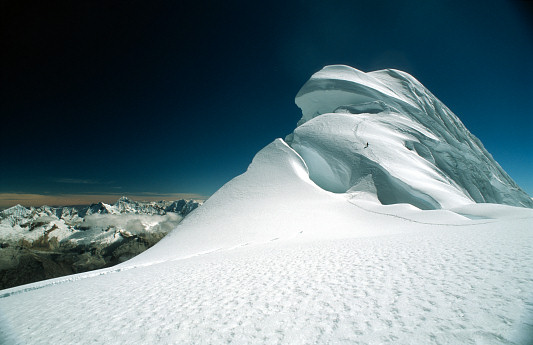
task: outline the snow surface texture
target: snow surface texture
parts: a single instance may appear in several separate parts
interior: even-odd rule
[[[37,283],[0,291],[0,339],[16,344],[96,343],[218,344],[222,343],[311,344],[527,344],[533,332],[533,209],[493,203],[530,206],[523,194],[456,117],[441,104],[442,114],[416,114],[418,101],[438,101],[415,80],[403,72],[385,71],[366,74],[344,66],[330,66],[315,75],[296,98],[304,113],[299,127],[285,140],[277,139],[258,153],[245,173],[231,180],[154,247],[136,257],[112,268]],[[455,155],[455,148],[472,148],[463,154],[479,163],[476,171],[462,171],[467,161]],[[417,90],[417,101],[408,98],[410,89]]]

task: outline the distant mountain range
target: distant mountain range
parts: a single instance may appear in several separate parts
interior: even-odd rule
[[[0,289],[41,280],[110,266],[124,261],[140,253],[155,244],[171,230],[188,214],[200,205],[201,201],[187,200],[148,202],[137,202],[122,196],[114,205],[99,203],[81,207],[53,207],[45,206],[28,208],[19,205],[0,211]]]

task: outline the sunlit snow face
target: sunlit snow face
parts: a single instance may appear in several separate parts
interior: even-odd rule
[[[302,88],[296,98],[296,103],[302,110],[302,117],[296,130],[287,139],[289,143],[304,159],[308,166],[311,179],[324,189],[336,193],[362,191],[372,194],[383,204],[408,203],[422,209],[433,209],[477,202],[491,202],[533,206],[529,197],[517,189],[515,184],[479,142],[453,113],[413,77],[401,71],[387,70],[365,73],[347,66],[338,65],[326,67],[314,75]]]
[[[406,183],[413,181],[425,181],[429,183],[436,177],[428,162],[415,154],[404,145],[407,140],[416,140],[412,133],[397,132],[391,122],[406,121],[400,115],[379,113],[381,114],[324,114],[307,122],[295,130],[291,145],[304,159],[309,169],[311,179],[322,188],[335,193],[362,192],[374,194],[383,204],[408,203],[423,209],[439,208],[438,202],[428,196],[423,195]],[[403,168],[409,166],[408,171]]]

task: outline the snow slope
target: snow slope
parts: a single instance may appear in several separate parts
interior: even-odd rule
[[[532,332],[533,308],[533,209],[493,203],[529,206],[522,193],[448,109],[439,121],[424,119],[437,113],[412,115],[419,109],[417,101],[435,98],[426,91],[412,100],[408,89],[425,90],[411,77],[396,71],[365,73],[343,66],[332,66],[316,74],[296,97],[304,113],[299,127],[285,140],[277,139],[258,153],[245,173],[228,182],[159,243],[142,254],[113,268],[42,282],[0,291],[0,338],[14,344],[99,343],[218,344],[222,343],[309,344],[526,344]],[[476,173],[461,170],[470,158],[480,165]],[[467,147],[465,158],[461,161],[454,150]],[[451,169],[439,160],[456,162]],[[478,190],[483,199],[478,200],[472,190]],[[388,76],[399,74],[403,79]]]

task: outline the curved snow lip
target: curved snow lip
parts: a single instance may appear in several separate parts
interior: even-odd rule
[[[296,96],[295,101],[297,105],[302,111],[302,117],[298,123],[300,125],[316,116],[333,112],[339,107],[344,106],[365,104],[366,103],[380,102],[384,105],[388,105],[393,108],[396,107],[404,108],[412,111],[416,111],[416,105],[410,100],[397,94],[395,91],[386,84],[368,74],[351,67],[343,65],[325,66],[322,70],[314,74],[308,82],[304,84]]]
[[[364,192],[376,195],[377,199],[384,205],[403,203],[410,204],[420,209],[427,210],[440,208],[439,203],[429,195],[415,189],[392,175],[380,165],[361,154],[353,154],[352,159],[352,164],[357,165],[357,169],[351,168],[344,162],[333,157],[324,157],[319,150],[312,147],[309,143],[301,142],[294,142],[291,146],[305,161],[309,169],[309,176],[312,181],[325,190],[333,193]]]
[[[398,112],[398,110],[382,101],[379,100],[375,101],[365,102],[363,103],[340,106],[333,111],[335,113],[364,114],[378,114],[384,112]]]
[[[345,65],[330,65],[323,68],[323,69],[314,74],[306,85],[304,85],[297,95],[296,98],[310,91],[326,89],[344,89],[343,87],[350,85],[346,90],[350,90],[352,87],[356,90],[358,90],[362,87],[368,89],[368,93],[388,96],[398,100],[403,101],[401,97],[385,82],[385,83],[373,77],[371,73],[366,73],[352,67]],[[348,84],[343,83],[348,81]],[[376,98],[382,98],[380,97],[373,97]]]
[[[424,136],[424,128],[409,128],[409,120],[386,112],[371,114],[365,113],[356,115],[343,113],[325,114],[314,118],[295,130],[288,143],[303,159],[307,165],[310,179],[323,189],[335,193],[354,193],[372,195],[383,205],[406,203],[424,210],[438,209],[472,202],[454,185],[449,182],[435,167],[406,147],[406,142],[417,139],[412,135]],[[371,142],[370,146],[366,146],[367,140]]]

